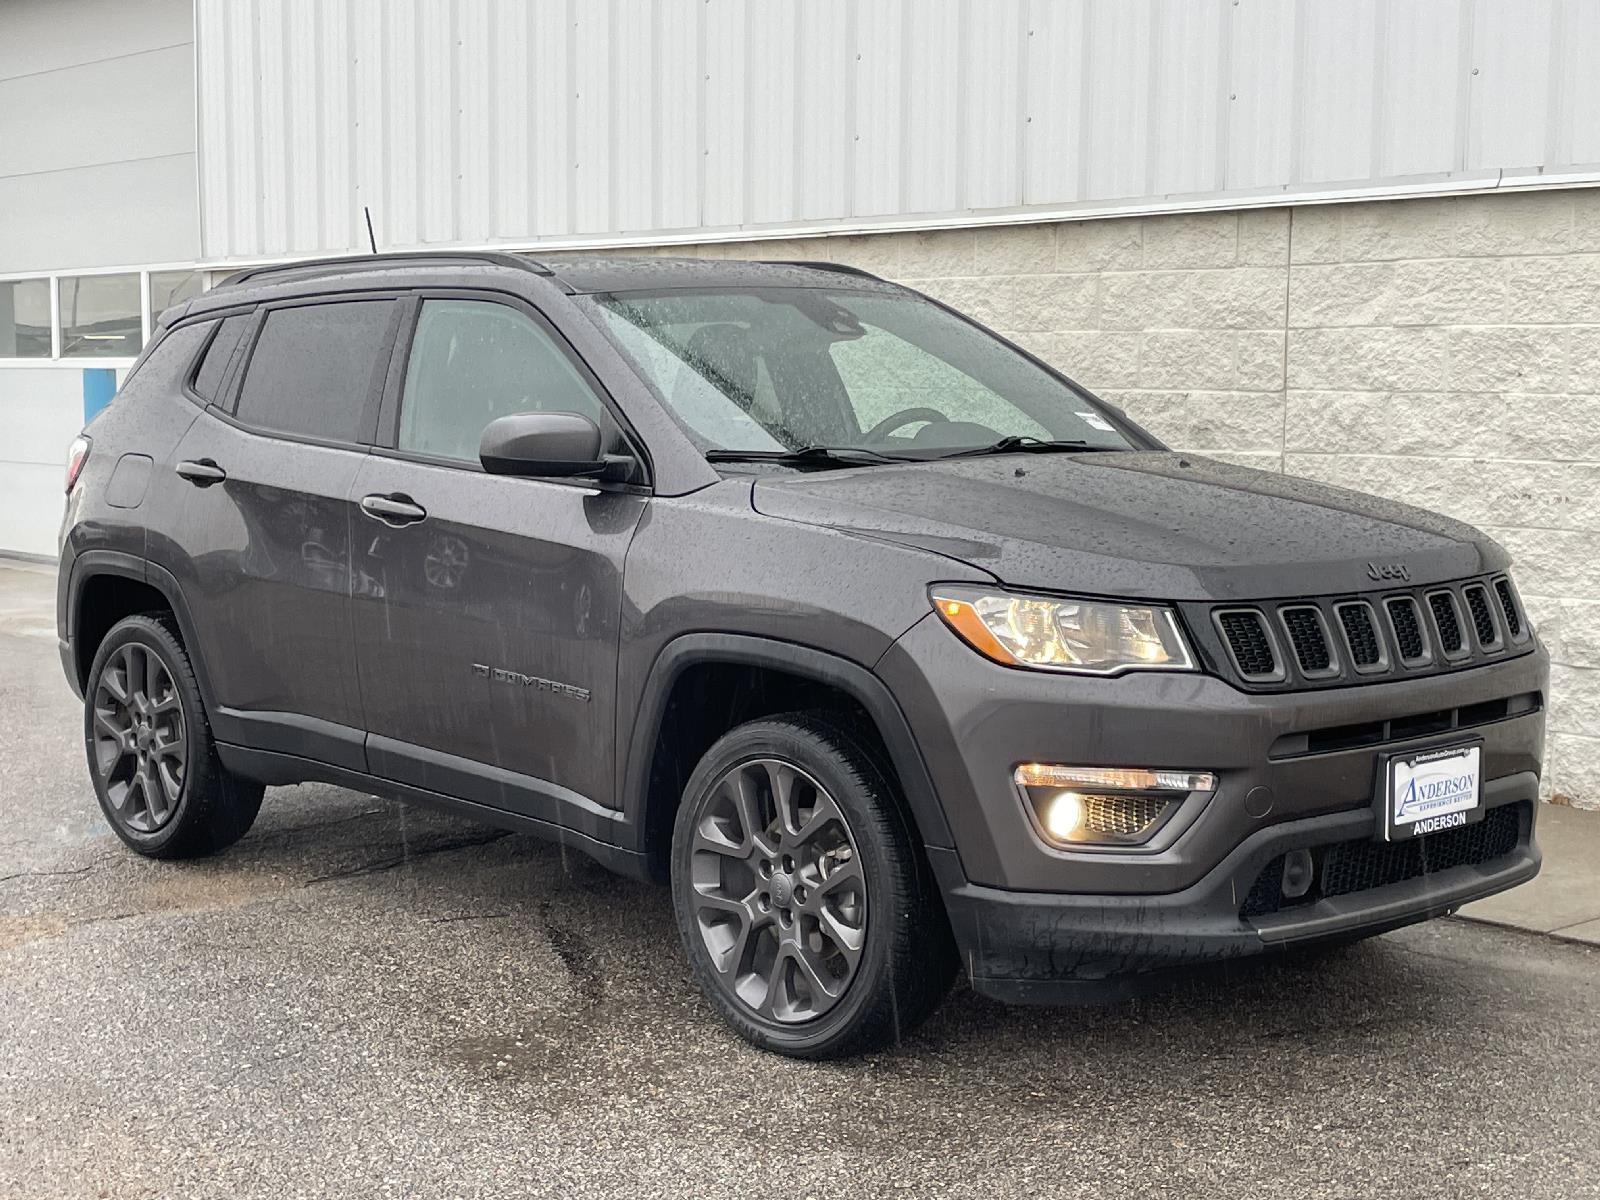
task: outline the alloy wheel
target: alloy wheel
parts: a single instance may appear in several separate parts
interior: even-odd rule
[[[168,668],[152,648],[134,641],[118,648],[104,666],[93,694],[92,760],[119,819],[133,832],[154,834],[174,816],[182,790],[186,763],[185,723],[176,685]]]
[[[696,927],[720,984],[752,1012],[779,1023],[796,1024],[820,1017],[842,1000],[860,965],[868,915],[865,879],[853,834],[837,803],[817,781],[792,763],[764,757],[728,769],[712,787],[694,826],[690,863],[689,899]]]

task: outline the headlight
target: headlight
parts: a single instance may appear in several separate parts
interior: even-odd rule
[[[1001,664],[1055,671],[1107,675],[1136,670],[1195,670],[1194,659],[1171,609],[1157,605],[1128,605],[1098,601],[1027,596],[969,587],[939,585],[929,592],[937,612],[952,630],[977,651]]]

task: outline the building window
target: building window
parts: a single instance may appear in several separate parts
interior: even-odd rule
[[[142,310],[139,274],[63,277],[59,279],[59,296],[62,357],[137,357],[142,345]]]
[[[150,309],[153,321],[164,310],[199,296],[203,290],[203,278],[201,272],[179,270],[175,271],[152,272],[149,277],[150,294],[151,298]]]
[[[0,358],[49,358],[51,354],[49,279],[28,279],[13,281],[0,281]]]

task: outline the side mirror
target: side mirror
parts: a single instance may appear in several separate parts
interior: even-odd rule
[[[582,414],[566,412],[525,412],[497,418],[485,428],[480,440],[480,461],[488,473],[522,476],[616,478],[625,477],[632,460],[619,456],[601,454],[602,433],[594,421]]]

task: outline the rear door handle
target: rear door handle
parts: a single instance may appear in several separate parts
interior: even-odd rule
[[[427,515],[426,510],[402,493],[373,494],[363,497],[360,502],[361,509],[368,516],[392,526],[403,526],[423,520]]]
[[[176,464],[175,473],[199,487],[206,487],[225,480],[227,476],[226,471],[209,458],[196,460],[185,460]]]

